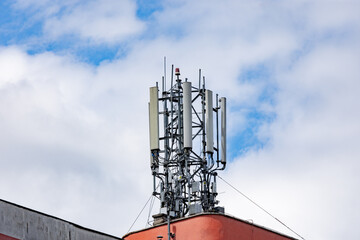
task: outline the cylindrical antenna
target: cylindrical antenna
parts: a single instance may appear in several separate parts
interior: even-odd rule
[[[150,96],[149,111],[149,115],[150,135],[150,150],[159,150],[159,116],[158,95],[158,86],[156,86],[150,88]]]
[[[191,96],[192,91],[191,82],[184,82],[182,88],[183,86],[183,124],[184,144],[184,148],[192,149],[192,104],[191,106],[192,100],[192,94]]]
[[[219,111],[219,106],[218,102],[219,104],[218,94],[216,94],[216,146],[217,152],[216,156],[217,154],[216,162],[217,160],[217,165],[219,165],[219,154],[220,150],[219,149],[219,114],[217,113],[219,113],[218,109]]]
[[[165,85],[163,87],[165,90],[166,92],[166,56],[164,56],[164,81]]]
[[[206,90],[205,93],[205,109],[206,119],[205,123],[206,129],[206,152],[208,153],[212,153],[214,152],[213,143],[213,98],[212,91],[210,90]]]
[[[170,87],[171,91],[170,91],[172,94],[173,83],[174,69],[174,65],[172,65],[171,72],[171,86]]]
[[[173,85],[174,69],[174,65],[172,65],[171,72],[171,79],[170,96],[170,109],[171,113],[170,117],[171,115],[170,121],[173,122],[173,112],[174,114],[173,107],[174,109],[173,102]],[[171,149],[173,146],[174,141],[173,134],[173,124],[171,124]],[[170,157],[171,159],[172,152],[171,150],[170,153]]]
[[[227,98],[224,97],[220,98],[221,119],[221,161],[224,165],[226,162],[226,99]]]
[[[163,79],[165,79],[163,75],[162,80],[162,93],[164,93],[165,89],[164,87],[166,86],[163,84],[165,84],[165,80]]]
[[[199,69],[199,91],[201,88],[201,69]]]

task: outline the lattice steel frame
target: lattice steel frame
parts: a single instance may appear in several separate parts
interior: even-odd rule
[[[220,208],[216,207],[217,202],[216,178],[218,170],[224,170],[226,165],[226,98],[219,99],[216,93],[216,103],[213,108],[212,91],[205,88],[205,77],[201,77],[201,70],[199,70],[199,83],[197,87],[193,86],[190,82],[181,80],[179,68],[175,70],[175,82],[172,65],[171,82],[171,87],[166,90],[166,82],[163,76],[161,97],[158,97],[158,84],[150,89],[150,101],[149,105],[151,164],[154,186],[153,194],[160,199],[160,212],[169,218],[178,218],[201,212],[217,212]],[[221,123],[221,152],[219,145],[219,123]],[[219,111],[222,115],[219,122]],[[190,112],[190,121],[187,116]],[[191,90],[189,102],[189,89]],[[191,138],[189,141],[189,130]],[[189,128],[189,121],[191,130]]]

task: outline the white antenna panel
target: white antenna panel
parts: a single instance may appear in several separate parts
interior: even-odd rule
[[[155,87],[151,87],[150,90],[150,96],[149,111],[149,115],[150,135],[150,149],[153,150],[159,150],[159,116],[158,95],[158,88],[157,86]]]
[[[182,87],[183,89],[183,124],[184,144],[184,148],[192,149],[192,95],[191,82],[184,82]]]
[[[221,119],[221,161],[222,163],[226,163],[226,99],[227,98],[224,97],[220,98]]]
[[[213,143],[213,98],[212,91],[210,90],[206,90],[205,93],[205,112],[206,118],[205,116],[206,122],[205,120],[206,130],[206,152],[208,153],[212,153],[214,152]]]

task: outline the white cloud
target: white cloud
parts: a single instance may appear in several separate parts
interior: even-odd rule
[[[132,35],[140,33],[144,26],[135,16],[136,6],[132,1],[125,0],[121,1],[115,1],[111,0],[101,1],[96,0],[85,4],[78,5],[71,9],[63,15],[59,17],[56,16],[49,19],[45,25],[45,31],[54,38],[56,38],[65,34],[74,34],[79,36],[84,39],[89,39],[97,43],[118,43]]]
[[[82,41],[87,41],[92,44],[118,44],[133,36],[141,33],[144,28],[144,23],[137,19],[136,14],[136,5],[134,1],[128,0],[115,1],[113,0],[70,1],[26,1],[18,0],[13,6],[18,9],[24,9],[35,12],[34,17],[43,20],[44,24],[43,28],[44,34],[44,38],[49,41],[54,41],[60,37],[69,36],[79,37]]]
[[[116,80],[127,78],[120,72],[113,72],[105,78],[101,67],[96,71],[90,66],[74,62],[71,58],[61,57],[48,53],[31,56],[16,47],[1,48],[0,55],[0,62],[7,63],[3,66],[18,66],[17,71],[1,71],[0,76],[1,82],[0,127],[2,132],[1,141],[1,197],[46,212],[105,231],[121,234],[128,225],[128,220],[123,218],[123,228],[117,233],[114,227],[117,218],[124,213],[124,209],[118,208],[119,213],[112,209],[111,199],[121,203],[128,202],[129,211],[126,215],[132,216],[132,209],[139,207],[128,198],[144,193],[147,195],[150,185],[145,181],[148,171],[148,155],[143,149],[147,149],[146,103],[146,94],[139,96],[131,96],[131,104],[128,104],[127,96],[122,88],[116,88],[124,82]],[[94,220],[87,219],[89,208],[105,210]],[[104,223],[105,216],[111,213],[114,218],[114,225]],[[139,112],[128,115],[134,108],[139,108]],[[133,188],[131,195],[126,193]],[[139,177],[138,172],[144,172]],[[145,186],[137,185],[142,182]],[[26,200],[22,196],[29,196]]]

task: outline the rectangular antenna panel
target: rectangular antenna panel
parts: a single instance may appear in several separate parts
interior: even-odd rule
[[[222,163],[226,163],[226,99],[227,98],[224,97],[220,98],[221,119],[221,161]]]
[[[150,90],[150,96],[149,111],[149,115],[150,135],[150,149],[153,150],[159,150],[159,116],[158,95],[158,88],[157,86],[155,87],[151,87]]]
[[[183,124],[184,144],[184,148],[192,148],[192,93],[191,82],[184,82],[183,85]]]
[[[206,90],[205,93],[205,112],[206,116],[205,116],[206,136],[206,152],[208,153],[212,153],[214,152],[213,143],[213,98],[212,91],[210,90]]]

